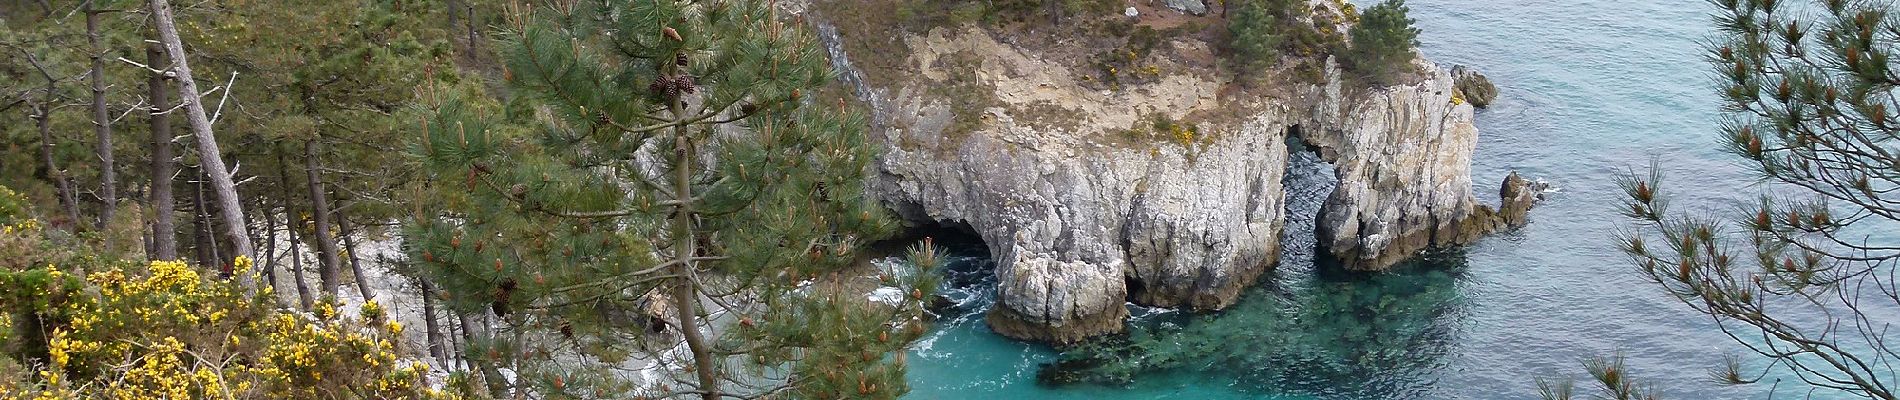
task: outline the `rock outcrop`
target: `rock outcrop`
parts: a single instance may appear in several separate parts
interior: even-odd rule
[[[980,29],[939,29],[907,39],[912,66],[920,66],[914,81],[872,83],[850,70],[845,78],[875,110],[874,139],[882,148],[872,189],[905,219],[919,223],[949,222],[970,227],[985,240],[997,262],[1000,300],[987,319],[993,330],[1009,337],[1065,343],[1122,330],[1127,303],[1206,310],[1224,308],[1278,260],[1289,135],[1297,135],[1335,165],[1340,184],[1322,211],[1319,242],[1351,269],[1383,269],[1430,246],[1463,243],[1506,223],[1503,216],[1474,200],[1468,167],[1476,139],[1471,105],[1454,103],[1454,78],[1440,67],[1422,64],[1423,76],[1416,84],[1371,89],[1347,88],[1337,67],[1325,67],[1323,82],[1243,97],[1224,95],[1226,73],[1207,71],[1164,74],[1114,90],[1103,90],[1035,51],[1004,44]],[[942,95],[960,71],[944,69],[943,59],[961,54],[978,65],[966,65],[989,97],[974,124],[953,110],[956,104],[972,104]],[[1528,204],[1511,201],[1535,192],[1520,180],[1505,187],[1507,214],[1521,217]],[[1211,54],[1204,42],[1177,39],[1167,46],[1183,58]],[[844,59],[842,47],[832,43],[833,58]]]
[[[1469,174],[1470,157],[1477,140],[1470,106],[1452,102],[1453,79],[1438,67],[1426,65],[1426,78],[1418,84],[1386,87],[1358,93],[1346,93],[1338,79],[1308,90],[1307,98],[1313,99],[1308,124],[1302,124],[1302,139],[1319,148],[1323,158],[1334,164],[1340,183],[1322,209],[1316,236],[1347,269],[1373,270],[1392,265],[1432,245],[1462,243],[1476,206]]]
[[[1484,74],[1463,66],[1457,66],[1452,69],[1451,73],[1454,80],[1456,89],[1464,100],[1479,108],[1486,108],[1497,97],[1498,89]]]
[[[1183,13],[1194,15],[1205,15],[1208,10],[1205,2],[1201,0],[1164,0],[1164,3],[1167,7]]]

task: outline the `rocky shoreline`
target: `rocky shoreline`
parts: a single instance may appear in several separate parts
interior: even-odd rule
[[[833,57],[859,98],[874,110],[873,139],[881,149],[871,190],[910,223],[967,225],[983,239],[998,262],[999,302],[986,320],[994,331],[1009,337],[1063,344],[1122,331],[1128,303],[1206,311],[1227,307],[1264,272],[1276,264],[1283,225],[1288,136],[1298,136],[1336,167],[1339,185],[1321,212],[1318,241],[1347,269],[1375,271],[1387,268],[1430,247],[1465,244],[1495,230],[1521,223],[1541,189],[1514,175],[1503,186],[1502,212],[1475,201],[1469,170],[1477,133],[1468,103],[1450,71],[1420,60],[1420,79],[1408,85],[1349,89],[1342,71],[1328,62],[1319,83],[1282,88],[1278,95],[1240,96],[1224,92],[1223,73],[1188,69],[1115,90],[1099,90],[1033,50],[1003,43],[982,29],[939,29],[907,37],[917,77],[907,82],[870,82],[851,66],[836,33],[824,35]],[[953,68],[970,68],[994,101],[983,108],[974,129],[959,122],[954,100],[931,88],[951,84]],[[1149,119],[1193,122],[1190,126],[1129,141],[1127,130],[1143,127]],[[1165,46],[1183,59],[1207,52],[1207,44],[1183,39]],[[1079,116],[1060,125],[1038,120],[1052,113]],[[941,61],[954,56],[977,62],[952,66]]]

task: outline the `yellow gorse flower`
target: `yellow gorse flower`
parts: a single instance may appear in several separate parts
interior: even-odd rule
[[[247,296],[228,281],[209,279],[187,263],[160,261],[137,268],[106,268],[85,273],[83,281],[50,265],[34,272],[62,281],[82,282],[93,289],[64,292],[62,296],[42,296],[54,300],[44,315],[67,315],[70,320],[54,322],[46,344],[49,361],[25,390],[0,386],[0,399],[133,398],[317,398],[342,390],[365,391],[370,398],[451,398],[422,384],[425,368],[418,362],[404,362],[389,337],[402,334],[402,323],[379,319],[387,310],[372,301],[363,305],[364,321],[338,316],[334,304],[323,303],[314,310],[319,319],[275,310],[265,298]],[[233,262],[239,271],[254,267],[254,262],[242,256]],[[251,360],[243,363],[217,363],[235,357]]]

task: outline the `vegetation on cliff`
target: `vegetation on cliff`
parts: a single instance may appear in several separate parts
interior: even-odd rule
[[[986,113],[993,107],[1004,107],[1015,119],[1040,118],[1038,112],[1010,106],[996,97],[1025,89],[999,86],[999,75],[1022,75],[995,60],[952,58],[927,55],[943,49],[927,49],[937,35],[951,38],[969,34],[986,35],[1035,59],[1058,66],[1082,88],[1122,94],[1161,83],[1169,76],[1207,77],[1240,84],[1225,88],[1266,97],[1285,95],[1282,88],[1322,82],[1330,60],[1346,71],[1353,88],[1416,82],[1414,62],[1417,33],[1402,2],[1391,1],[1377,4],[1378,18],[1365,22],[1356,6],[1343,1],[1315,3],[1303,0],[1240,0],[1221,2],[1204,16],[1178,11],[1158,4],[1068,0],[1019,0],[988,2],[953,2],[822,0],[815,3],[824,22],[837,27],[843,47],[864,77],[875,87],[896,88],[923,76],[930,84],[917,86],[949,104],[954,120],[946,135],[955,138],[987,126]],[[1076,128],[1072,122],[1051,128]],[[1202,116],[1188,121],[1197,123],[1212,117]],[[1057,81],[1042,84],[1062,86],[1070,83]],[[1365,37],[1348,41],[1352,33]],[[1071,132],[1086,135],[1100,132]]]
[[[22,196],[0,186],[0,254],[0,308],[7,316],[0,320],[0,340],[7,357],[0,357],[0,399],[39,399],[232,398],[245,399],[302,398],[454,398],[451,392],[438,391],[446,382],[428,382],[428,364],[400,356],[396,346],[405,327],[373,302],[364,305],[360,316],[341,315],[334,303],[320,303],[308,314],[279,309],[268,290],[260,295],[247,295],[235,281],[208,276],[180,261],[138,261],[103,258],[90,249],[99,246],[98,240],[81,240],[50,229],[31,216]],[[257,264],[241,256],[234,261],[234,274],[258,274]]]
[[[361,0],[326,2],[48,0],[0,4],[0,149],[0,184],[19,189],[0,198],[0,305],[6,312],[0,398],[418,398],[434,396],[572,398],[624,396],[891,398],[904,393],[902,358],[886,357],[924,331],[917,304],[931,291],[928,247],[917,252],[918,267],[881,272],[863,265],[857,250],[895,227],[860,188],[869,154],[861,116],[834,97],[819,97],[832,72],[804,26],[767,1],[625,3],[586,1],[535,7],[495,0]],[[400,239],[404,251],[378,251]],[[897,294],[865,298],[871,288]]]
[[[1362,78],[1375,83],[1389,83],[1403,75],[1414,71],[1413,62],[1417,57],[1415,49],[1418,44],[1419,29],[1413,27],[1415,21],[1408,17],[1409,9],[1402,0],[1386,0],[1365,10],[1358,22],[1350,30],[1351,44],[1350,49],[1343,58],[1345,63],[1358,72]]]
[[[837,103],[807,101],[832,76],[811,34],[781,16],[768,1],[710,3],[591,2],[569,9],[543,9],[518,17],[500,49],[510,94],[506,108],[451,91],[425,105],[424,138],[414,147],[435,204],[418,205],[405,230],[405,250],[423,274],[441,287],[448,307],[460,313],[489,313],[512,334],[477,338],[472,360],[495,397],[631,392],[654,397],[694,396],[710,400],[782,393],[801,398],[892,398],[905,392],[903,360],[883,357],[923,334],[922,298],[930,289],[930,271],[885,271],[881,285],[895,287],[902,297],[884,304],[818,287],[854,266],[857,247],[892,234],[894,224],[864,191],[863,172],[871,158],[861,116]],[[691,377],[670,388],[668,382],[644,382],[613,373],[634,358],[678,362]],[[684,357],[669,355],[675,335],[684,341]],[[513,369],[512,381],[498,371]]]

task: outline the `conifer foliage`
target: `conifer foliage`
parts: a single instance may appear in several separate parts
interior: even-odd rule
[[[1366,8],[1358,23],[1350,29],[1350,53],[1345,61],[1364,78],[1375,83],[1389,83],[1400,75],[1413,72],[1413,60],[1417,57],[1415,49],[1418,44],[1419,29],[1413,26],[1415,21],[1408,16],[1409,9],[1402,0],[1386,0],[1376,5]]]
[[[1686,214],[1669,208],[1673,193],[1659,174],[1622,176],[1623,212],[1640,227],[1619,238],[1619,249],[1632,258],[1641,274],[1688,307],[1707,316],[1755,361],[1732,360],[1714,376],[1723,382],[1785,388],[1799,382],[1818,392],[1836,391],[1861,398],[1896,399],[1893,359],[1900,351],[1887,332],[1892,315],[1900,311],[1900,287],[1895,275],[1900,259],[1891,234],[1900,216],[1895,147],[1900,128],[1891,118],[1900,81],[1893,57],[1900,48],[1900,22],[1892,2],[1835,0],[1795,1],[1755,0],[1715,0],[1718,39],[1707,49],[1727,115],[1720,146],[1783,194],[1766,195],[1725,218]],[[1627,378],[1608,379],[1592,370],[1597,385],[1609,393],[1628,393]],[[1763,378],[1771,373],[1796,379]]]
[[[860,115],[813,94],[833,76],[821,51],[801,24],[781,20],[769,2],[753,0],[659,2],[587,1],[520,13],[500,47],[509,97],[499,105],[485,100],[478,89],[438,90],[420,117],[425,135],[412,147],[437,202],[417,209],[405,233],[405,250],[458,314],[495,321],[469,353],[482,385],[493,395],[533,393],[533,397],[690,396],[711,399],[769,394],[806,398],[893,398],[905,392],[902,357],[887,356],[923,333],[921,302],[932,289],[929,248],[918,250],[914,266],[885,271],[877,287],[890,296],[870,296],[838,273],[855,265],[855,248],[893,232],[894,224],[865,192],[862,179],[871,155]],[[687,376],[636,388],[619,371],[651,357],[680,368]]]
[[[1279,17],[1272,13],[1266,1],[1245,1],[1236,10],[1227,23],[1230,34],[1230,44],[1236,60],[1242,68],[1251,70],[1271,67],[1278,59],[1282,38],[1278,32],[1283,30],[1278,22]]]

